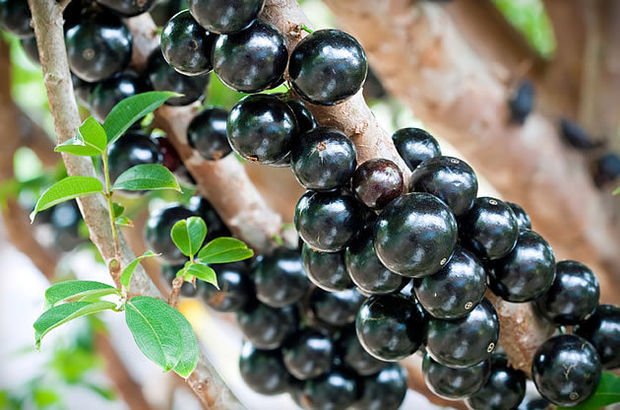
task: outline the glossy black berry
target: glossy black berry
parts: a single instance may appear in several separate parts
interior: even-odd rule
[[[469,409],[474,410],[497,410],[516,409],[522,401],[525,395],[526,383],[526,377],[524,373],[509,366],[506,356],[501,355],[493,355],[491,359],[491,372],[486,382],[479,391],[467,399],[466,403]]]
[[[77,101],[81,104],[87,107],[90,103],[90,96],[96,84],[87,82],[81,79],[72,73],[71,78],[72,84]]]
[[[326,335],[313,329],[309,329],[295,335],[282,349],[283,357],[285,366],[289,372],[297,379],[304,380],[316,377],[326,373],[330,370],[335,350],[332,340]]]
[[[337,104],[351,97],[361,89],[367,75],[368,65],[365,53],[362,47],[356,39],[350,35],[339,30],[330,29],[316,31],[306,37],[296,46],[291,55],[289,65],[289,73],[294,90],[305,100],[315,104],[326,105],[332,105]]]
[[[119,73],[110,78],[100,82],[95,85],[89,95],[88,105],[94,117],[103,122],[107,116],[115,105],[124,99],[147,91],[149,88],[144,79],[133,71],[128,71]]]
[[[73,73],[82,79],[89,82],[101,81],[125,69],[130,62],[132,51],[132,34],[120,18],[109,13],[96,13],[83,19],[79,23],[67,30],[65,37],[70,68]]]
[[[343,326],[354,322],[358,311],[365,298],[364,296],[355,289],[348,289],[336,292],[327,292],[318,288],[314,288],[311,293],[309,300],[309,306],[317,319],[324,323],[334,326]]]
[[[362,346],[353,327],[353,328],[345,330],[338,341],[338,352],[342,359],[344,365],[352,369],[360,375],[365,376],[375,374],[386,366],[388,363],[377,359],[370,355]]]
[[[360,231],[348,245],[345,252],[345,262],[347,271],[351,279],[360,290],[367,294],[385,294],[394,292],[402,288],[407,278],[392,272],[383,265],[377,256],[374,246],[374,237],[372,227],[370,227]]]
[[[204,283],[202,292],[202,296],[207,305],[216,310],[222,312],[238,312],[253,300],[255,292],[254,286],[251,277],[246,273],[243,264],[227,264],[213,266],[217,274],[217,278],[219,289],[208,283]]]
[[[262,9],[265,0],[189,0],[189,5],[191,13],[202,26],[211,31],[217,33],[232,33],[240,31],[252,24]]]
[[[412,300],[400,295],[385,295],[373,296],[365,301],[358,313],[356,320],[356,331],[360,342],[367,352],[379,360],[390,361],[395,361],[403,359],[417,351],[425,338],[426,330],[425,318],[419,306]]]
[[[586,340],[579,336],[566,334],[552,337],[540,346],[533,358],[532,371],[532,378],[539,393],[546,399],[559,406],[574,406],[584,401],[592,395],[597,387],[601,374],[601,363],[595,348]]]
[[[462,318],[454,320],[444,320],[431,318],[428,324],[427,343],[427,351],[434,360],[446,366],[458,368],[470,367],[488,358],[496,347],[499,335],[499,320],[495,310],[489,300],[485,299],[468,314]]]
[[[508,255],[501,259],[494,261],[489,272],[489,286],[495,294],[510,302],[528,302],[542,295],[550,288],[555,276],[555,258],[552,250],[548,243],[539,235],[532,231],[522,231],[515,247]]]
[[[620,308],[612,305],[600,305],[589,318],[574,328],[575,334],[583,337],[592,343],[599,355],[602,365],[606,369],[611,369],[620,368]]]
[[[518,124],[523,124],[528,116],[532,111],[534,107],[535,95],[534,84],[530,81],[526,79],[519,82],[509,100],[510,117],[512,121]]]
[[[414,171],[411,177],[409,191],[426,192],[436,196],[448,205],[456,216],[460,216],[469,210],[476,198],[478,187],[477,178],[473,170],[468,164],[461,160],[453,157],[442,156],[429,159],[420,164]]]
[[[171,17],[172,18],[176,14],[181,11],[188,8],[188,4],[187,0],[157,0],[155,4],[149,13],[157,26],[161,27],[165,25]]]
[[[262,257],[254,269],[253,274],[258,299],[267,305],[274,307],[283,307],[294,303],[300,300],[304,295],[309,286],[309,282],[304,271],[301,257],[298,251],[285,248],[277,248],[272,254]]]
[[[383,85],[381,81],[377,76],[375,72],[371,66],[369,66],[368,72],[363,88],[363,96],[366,101],[379,100],[386,98],[388,94]]]
[[[357,401],[360,395],[359,379],[351,372],[344,370],[334,370],[329,373],[320,377],[308,380],[304,383],[298,398],[302,409],[309,410],[346,409]]]
[[[591,135],[577,123],[565,118],[562,118],[559,125],[561,138],[566,144],[576,149],[583,150],[588,150],[600,147],[603,143],[594,141]]]
[[[316,251],[304,243],[302,246],[302,258],[305,271],[309,280],[316,286],[326,291],[334,292],[347,289],[352,287],[353,283],[350,278],[345,267],[344,256],[342,252],[331,253]]]
[[[519,226],[517,218],[509,205],[498,199],[487,197],[479,197],[474,200],[472,208],[459,219],[459,233],[463,245],[472,251],[479,257],[483,259],[494,260],[506,256],[514,247],[517,241],[519,233]]]
[[[433,393],[443,398],[450,400],[456,400],[468,397],[479,391],[486,382],[490,374],[491,368],[490,359],[485,360],[473,366],[465,368],[453,368],[445,366],[435,361],[427,354],[424,358],[422,368],[426,385]]]
[[[80,210],[75,200],[71,200],[54,206],[50,211],[49,220],[53,229],[54,241],[54,247],[60,251],[69,252],[85,240],[79,235],[79,225],[82,220]]]
[[[100,4],[108,8],[124,17],[132,17],[147,12],[155,4],[155,0],[95,0]]]
[[[30,10],[27,1],[21,0],[0,0],[0,29],[1,29],[19,37],[30,37],[34,36],[34,30],[31,24],[32,19]]]
[[[222,35],[216,41],[213,53],[213,64],[214,70],[220,80],[229,87],[239,92],[254,93],[276,87],[283,82],[283,75],[287,65],[288,53],[285,40],[275,27],[260,21],[256,21],[249,27],[237,33]]]
[[[291,379],[283,363],[280,351],[276,350],[262,350],[258,349],[249,342],[245,342],[242,347],[239,359],[239,368],[241,376],[246,384],[253,390],[264,395],[274,395],[286,392],[290,386]]]
[[[166,135],[159,135],[151,134],[151,136],[157,145],[162,156],[162,164],[172,172],[176,171],[183,165],[180,157],[178,153]]]
[[[109,170],[111,179],[114,180],[124,172],[134,166],[144,164],[156,164],[161,162],[162,158],[157,144],[147,135],[141,132],[129,131],[109,146],[108,151]]]
[[[271,95],[252,95],[245,98],[235,105],[230,112],[227,121],[227,135],[231,146],[237,153],[247,160],[269,165],[274,164],[286,158],[290,153],[292,141],[297,132],[297,127],[294,114],[287,104],[275,96]]]
[[[388,365],[376,374],[365,377],[361,379],[362,390],[363,392],[361,397],[352,408],[356,409],[381,410],[395,410],[400,409],[407,392],[407,372],[399,365],[394,363]]]
[[[31,37],[21,38],[19,41],[26,55],[32,63],[39,65],[40,61],[36,39],[36,37],[32,36]]]
[[[517,221],[518,227],[520,231],[527,230],[531,230],[532,226],[531,219],[527,213],[522,207],[517,204],[509,202],[505,202],[512,210],[514,213]]]
[[[487,287],[486,282],[487,275],[483,265],[474,255],[465,249],[457,246],[449,262],[435,274],[414,280],[414,289],[416,297],[424,309],[433,317],[439,319],[455,319],[465,316],[482,301]]]
[[[184,106],[203,99],[205,90],[209,82],[209,75],[186,76],[175,71],[165,60],[160,50],[156,48],[148,58],[146,74],[154,90],[159,91],[173,91],[183,95],[166,100],[166,105],[177,106]]]
[[[307,107],[301,100],[295,98],[291,98],[290,94],[285,94],[283,99],[291,109],[294,113],[297,122],[300,135],[312,130],[313,129],[318,126],[318,122],[316,120],[314,116]]]
[[[437,157],[441,155],[441,150],[439,144],[433,136],[425,130],[418,128],[404,128],[396,131],[392,136],[392,140],[399,154],[412,172],[420,163],[429,159]]]
[[[210,108],[203,111],[194,117],[190,123],[187,130],[187,136],[189,145],[197,151],[204,159],[212,161],[221,159],[228,155],[232,150],[227,138],[227,130],[226,130],[228,114],[226,110],[219,108]]]
[[[597,186],[601,187],[614,182],[620,177],[620,156],[617,154],[612,152],[610,153],[605,153],[595,160],[593,166],[593,177]]]
[[[161,253],[163,258],[168,262],[172,264],[177,264],[185,262],[185,257],[173,242],[170,236],[170,232],[173,225],[180,220],[195,216],[195,213],[183,206],[178,204],[172,204],[151,214],[147,221],[145,233],[145,238],[149,248],[156,253]]]
[[[168,264],[163,264],[161,269],[161,273],[164,279],[170,287],[172,283],[176,276],[177,272],[184,268],[184,264],[176,264],[172,265]],[[190,282],[184,282],[181,286],[180,290],[180,294],[185,297],[195,297],[198,293],[198,287]]]
[[[393,162],[386,159],[372,159],[365,162],[359,166],[353,175],[351,183],[352,189],[357,199],[369,208],[375,210],[381,209],[394,199],[401,195],[404,189],[404,181],[403,176],[398,166]]]
[[[308,191],[301,197],[296,206],[294,220],[296,229],[304,242],[314,249],[325,252],[337,252],[343,250],[348,243],[353,237],[363,222],[364,217],[362,208],[352,196],[339,192],[320,192]]]
[[[392,271],[411,277],[420,277],[433,274],[448,262],[457,240],[457,224],[454,215],[446,204],[434,196],[426,193],[411,193],[402,196],[393,201],[381,212],[376,223],[374,244],[377,255],[383,264]]]
[[[247,339],[256,347],[262,349],[275,349],[280,347],[286,339],[294,333],[298,328],[299,314],[296,307],[292,306],[288,306],[283,308],[273,308],[258,302],[248,306],[237,313],[237,320],[240,328]]]
[[[525,399],[518,408],[517,410],[551,410],[552,406],[550,402],[544,399],[539,396],[534,397],[526,398]]]
[[[162,53],[166,61],[177,71],[182,74],[190,76],[205,74],[212,70],[213,66],[211,58],[211,54],[218,35],[209,32],[197,23],[188,10],[184,10],[172,17],[162,29],[160,44]]]
[[[300,136],[291,147],[291,166],[296,178],[306,189],[319,190],[332,190],[343,186],[348,183],[357,165],[355,146],[345,134],[335,128],[318,127]]]
[[[577,261],[566,260],[557,263],[555,278],[548,291],[536,300],[537,311],[544,317],[556,325],[575,325],[584,320],[595,311],[598,305],[600,292],[598,280],[594,274],[588,267]]]

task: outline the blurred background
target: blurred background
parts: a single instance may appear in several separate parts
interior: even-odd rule
[[[620,265],[618,213],[619,198],[612,195],[619,183],[620,55],[618,1],[482,0],[369,2],[305,0],[301,2],[314,27],[340,27],[358,37],[368,52],[372,70],[364,89],[365,97],[382,127],[390,132],[405,126],[425,127],[440,140],[444,153],[465,158],[476,170],[482,181],[479,195],[499,196],[524,205],[538,227],[562,257],[580,258],[594,266],[602,283],[603,301],[619,304],[618,282]],[[123,398],[141,391],[151,409],[188,409],[201,408],[179,377],[163,373],[140,354],[120,317],[104,314],[96,318],[80,320],[45,340],[39,353],[34,350],[32,323],[42,311],[44,291],[51,281],[71,278],[109,280],[95,248],[88,242],[85,227],[74,204],[55,207],[31,227],[26,218],[42,189],[66,175],[59,157],[51,151],[54,132],[41,73],[29,43],[2,32],[0,111],[19,115],[18,130],[0,130],[4,143],[0,150],[0,203],[3,217],[0,229],[0,409],[111,409],[140,408],[140,402],[129,407]],[[209,356],[241,401],[250,409],[289,409],[295,406],[287,396],[266,397],[251,392],[241,381],[236,365],[242,338],[231,316],[207,310],[198,297],[184,297],[179,307],[198,332]],[[249,174],[270,205],[290,224],[296,201],[303,191],[289,170],[246,165]],[[123,199],[135,226],[124,231],[137,254],[145,249],[142,233],[147,214],[171,201],[188,202],[196,190],[189,182],[181,195],[156,193]],[[212,76],[204,105],[230,108],[243,96],[228,89]],[[436,409],[426,398],[410,390],[403,409]],[[166,13],[183,6],[179,0],[161,0],[155,13]],[[149,261],[148,271],[164,285],[156,262]]]

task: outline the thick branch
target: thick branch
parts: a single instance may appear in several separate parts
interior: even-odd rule
[[[54,0],[28,0],[33,16],[33,20],[50,107],[53,116],[58,142],[65,141],[73,136],[79,126],[80,121],[71,83],[69,69],[64,41],[62,9]],[[205,406],[215,409],[226,408],[241,408],[240,404],[203,354],[196,369],[186,381]],[[104,259],[109,263],[115,255],[111,230],[107,222],[107,208],[101,196],[96,195],[80,199],[79,204],[86,223],[91,234],[91,238],[98,248]],[[135,273],[132,282],[133,293],[157,297],[162,296],[141,267]],[[91,161],[82,157],[63,156],[67,170],[70,175],[79,175],[96,176]],[[124,266],[134,259],[134,255],[123,242],[121,264]]]

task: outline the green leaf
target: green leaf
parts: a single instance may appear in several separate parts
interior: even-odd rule
[[[40,347],[41,339],[49,332],[57,327],[74,319],[84,316],[107,310],[116,310],[116,304],[111,302],[101,301],[95,303],[87,302],[71,302],[55,306],[44,312],[35,322],[33,326],[35,330],[35,342],[37,349]]]
[[[79,301],[84,298],[94,298],[114,294],[119,294],[117,289],[104,283],[93,281],[71,280],[57,283],[48,288],[45,293],[46,305],[50,307],[54,306],[61,302],[70,301]]]
[[[213,285],[219,289],[216,272],[210,267],[204,264],[200,263],[193,263],[185,268],[185,274],[193,276],[202,281],[209,283]]]
[[[148,249],[144,254],[136,258],[125,267],[122,272],[120,278],[120,282],[125,288],[129,289],[132,276],[139,263],[143,260],[147,258],[158,256],[158,255]]]
[[[30,215],[31,222],[33,221],[37,213],[58,204],[68,200],[103,192],[103,186],[100,180],[94,177],[80,176],[69,176],[57,182],[51,186],[42,194],[38,200],[34,210]]]
[[[190,325],[180,313],[160,299],[142,296],[137,296],[128,301],[126,305],[126,322],[138,346],[145,356],[160,366],[166,371],[174,370],[183,377],[187,377],[195,368],[198,358],[198,344]]]
[[[106,132],[103,126],[94,118],[90,116],[83,122],[78,131],[79,135],[82,139],[86,145],[91,146],[97,149],[100,153],[104,152],[107,146],[107,137]]]
[[[162,165],[158,164],[140,164],[128,169],[119,176],[114,183],[112,189],[114,191],[122,190],[131,191],[160,190],[165,190],[169,189],[181,192],[180,187],[176,178],[172,172]]]
[[[206,237],[207,231],[207,226],[203,219],[199,217],[192,217],[176,222],[173,226],[170,233],[172,240],[185,256],[192,257],[196,254],[202,245]]]
[[[558,407],[558,410],[597,410],[609,405],[620,402],[620,377],[611,372],[603,372],[597,388],[592,396],[577,406],[569,407]]]
[[[133,221],[129,218],[126,216],[120,216],[115,218],[115,224],[119,226],[126,227],[133,227]]]
[[[164,92],[152,91],[133,96],[122,100],[111,110],[104,123],[103,126],[107,135],[108,144],[112,143],[122,136],[134,123],[146,115],[154,111],[170,98],[180,95],[173,92]]]
[[[198,255],[199,260],[203,263],[208,264],[230,263],[247,259],[253,256],[254,252],[244,242],[232,237],[220,237],[211,241],[201,249]]]
[[[60,144],[55,147],[54,150],[55,152],[68,153],[77,156],[89,156],[87,157],[97,156],[101,154],[97,149],[85,144],[83,140],[77,136],[72,138],[71,138]]]
[[[116,202],[113,202],[112,207],[113,216],[116,218],[117,218],[124,214],[125,208],[123,205]]]

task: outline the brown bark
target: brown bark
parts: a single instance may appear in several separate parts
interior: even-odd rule
[[[73,136],[80,124],[80,120],[70,78],[70,74],[64,41],[62,7],[53,0],[29,0],[47,92],[58,142],[65,141]],[[216,409],[224,408],[229,409],[242,407],[205,356],[201,355],[197,367],[187,380],[188,384],[206,407]],[[116,257],[113,237],[108,221],[108,209],[100,195],[82,198],[78,201],[85,221],[89,229],[93,241],[108,264]],[[157,297],[163,297],[141,267],[135,271],[132,281],[132,293]],[[63,159],[69,175],[95,176],[95,171],[89,159],[65,155]],[[126,266],[135,256],[121,239],[122,250],[121,265]]]

